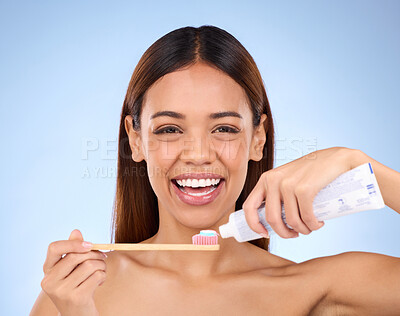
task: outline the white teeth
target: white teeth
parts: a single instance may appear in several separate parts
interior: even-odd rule
[[[216,190],[216,187],[211,187],[210,190],[206,191],[208,192],[198,193],[193,193],[183,192],[189,195],[196,196],[201,196],[206,195],[210,193],[215,190]]]
[[[197,188],[199,186],[199,182],[198,179],[192,179],[192,182],[191,183],[193,188]]]
[[[195,188],[200,187],[204,187],[213,185],[217,185],[221,180],[222,179],[184,179],[180,180],[176,180],[179,186],[183,187],[188,186]]]

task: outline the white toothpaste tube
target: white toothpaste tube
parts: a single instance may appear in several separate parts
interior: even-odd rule
[[[380,209],[385,206],[374,172],[370,163],[365,163],[340,175],[336,179],[326,186],[314,197],[313,204],[313,210],[316,217],[319,221],[326,220],[342,216],[367,210]],[[238,242],[242,242],[262,238],[262,236],[255,232],[249,227],[245,218],[244,210],[239,210],[230,214],[228,223],[219,227],[220,234],[222,238],[234,237]],[[265,219],[265,200],[258,209],[258,213],[260,221],[266,228],[270,236],[275,233]],[[287,226],[292,229],[290,225],[287,224],[283,202],[282,202],[282,219]]]

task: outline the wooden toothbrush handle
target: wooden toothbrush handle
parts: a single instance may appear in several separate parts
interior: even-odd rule
[[[209,250],[213,251],[221,249],[219,244],[215,245],[205,245],[183,244],[151,244],[129,243],[116,243],[114,244],[95,244],[90,250]]]

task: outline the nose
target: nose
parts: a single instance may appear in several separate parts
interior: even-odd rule
[[[182,140],[184,143],[182,147],[183,148],[180,157],[181,160],[187,163],[192,163],[196,165],[209,164],[213,162],[216,158],[215,152],[213,149],[212,143],[207,135],[199,135],[201,134],[193,135],[192,135]]]

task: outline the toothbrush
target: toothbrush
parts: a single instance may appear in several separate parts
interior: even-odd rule
[[[192,236],[192,240],[193,244],[151,244],[129,243],[103,244],[93,244],[92,250],[209,250],[213,251],[221,249],[218,243],[218,233],[213,230],[202,230],[199,234]]]

